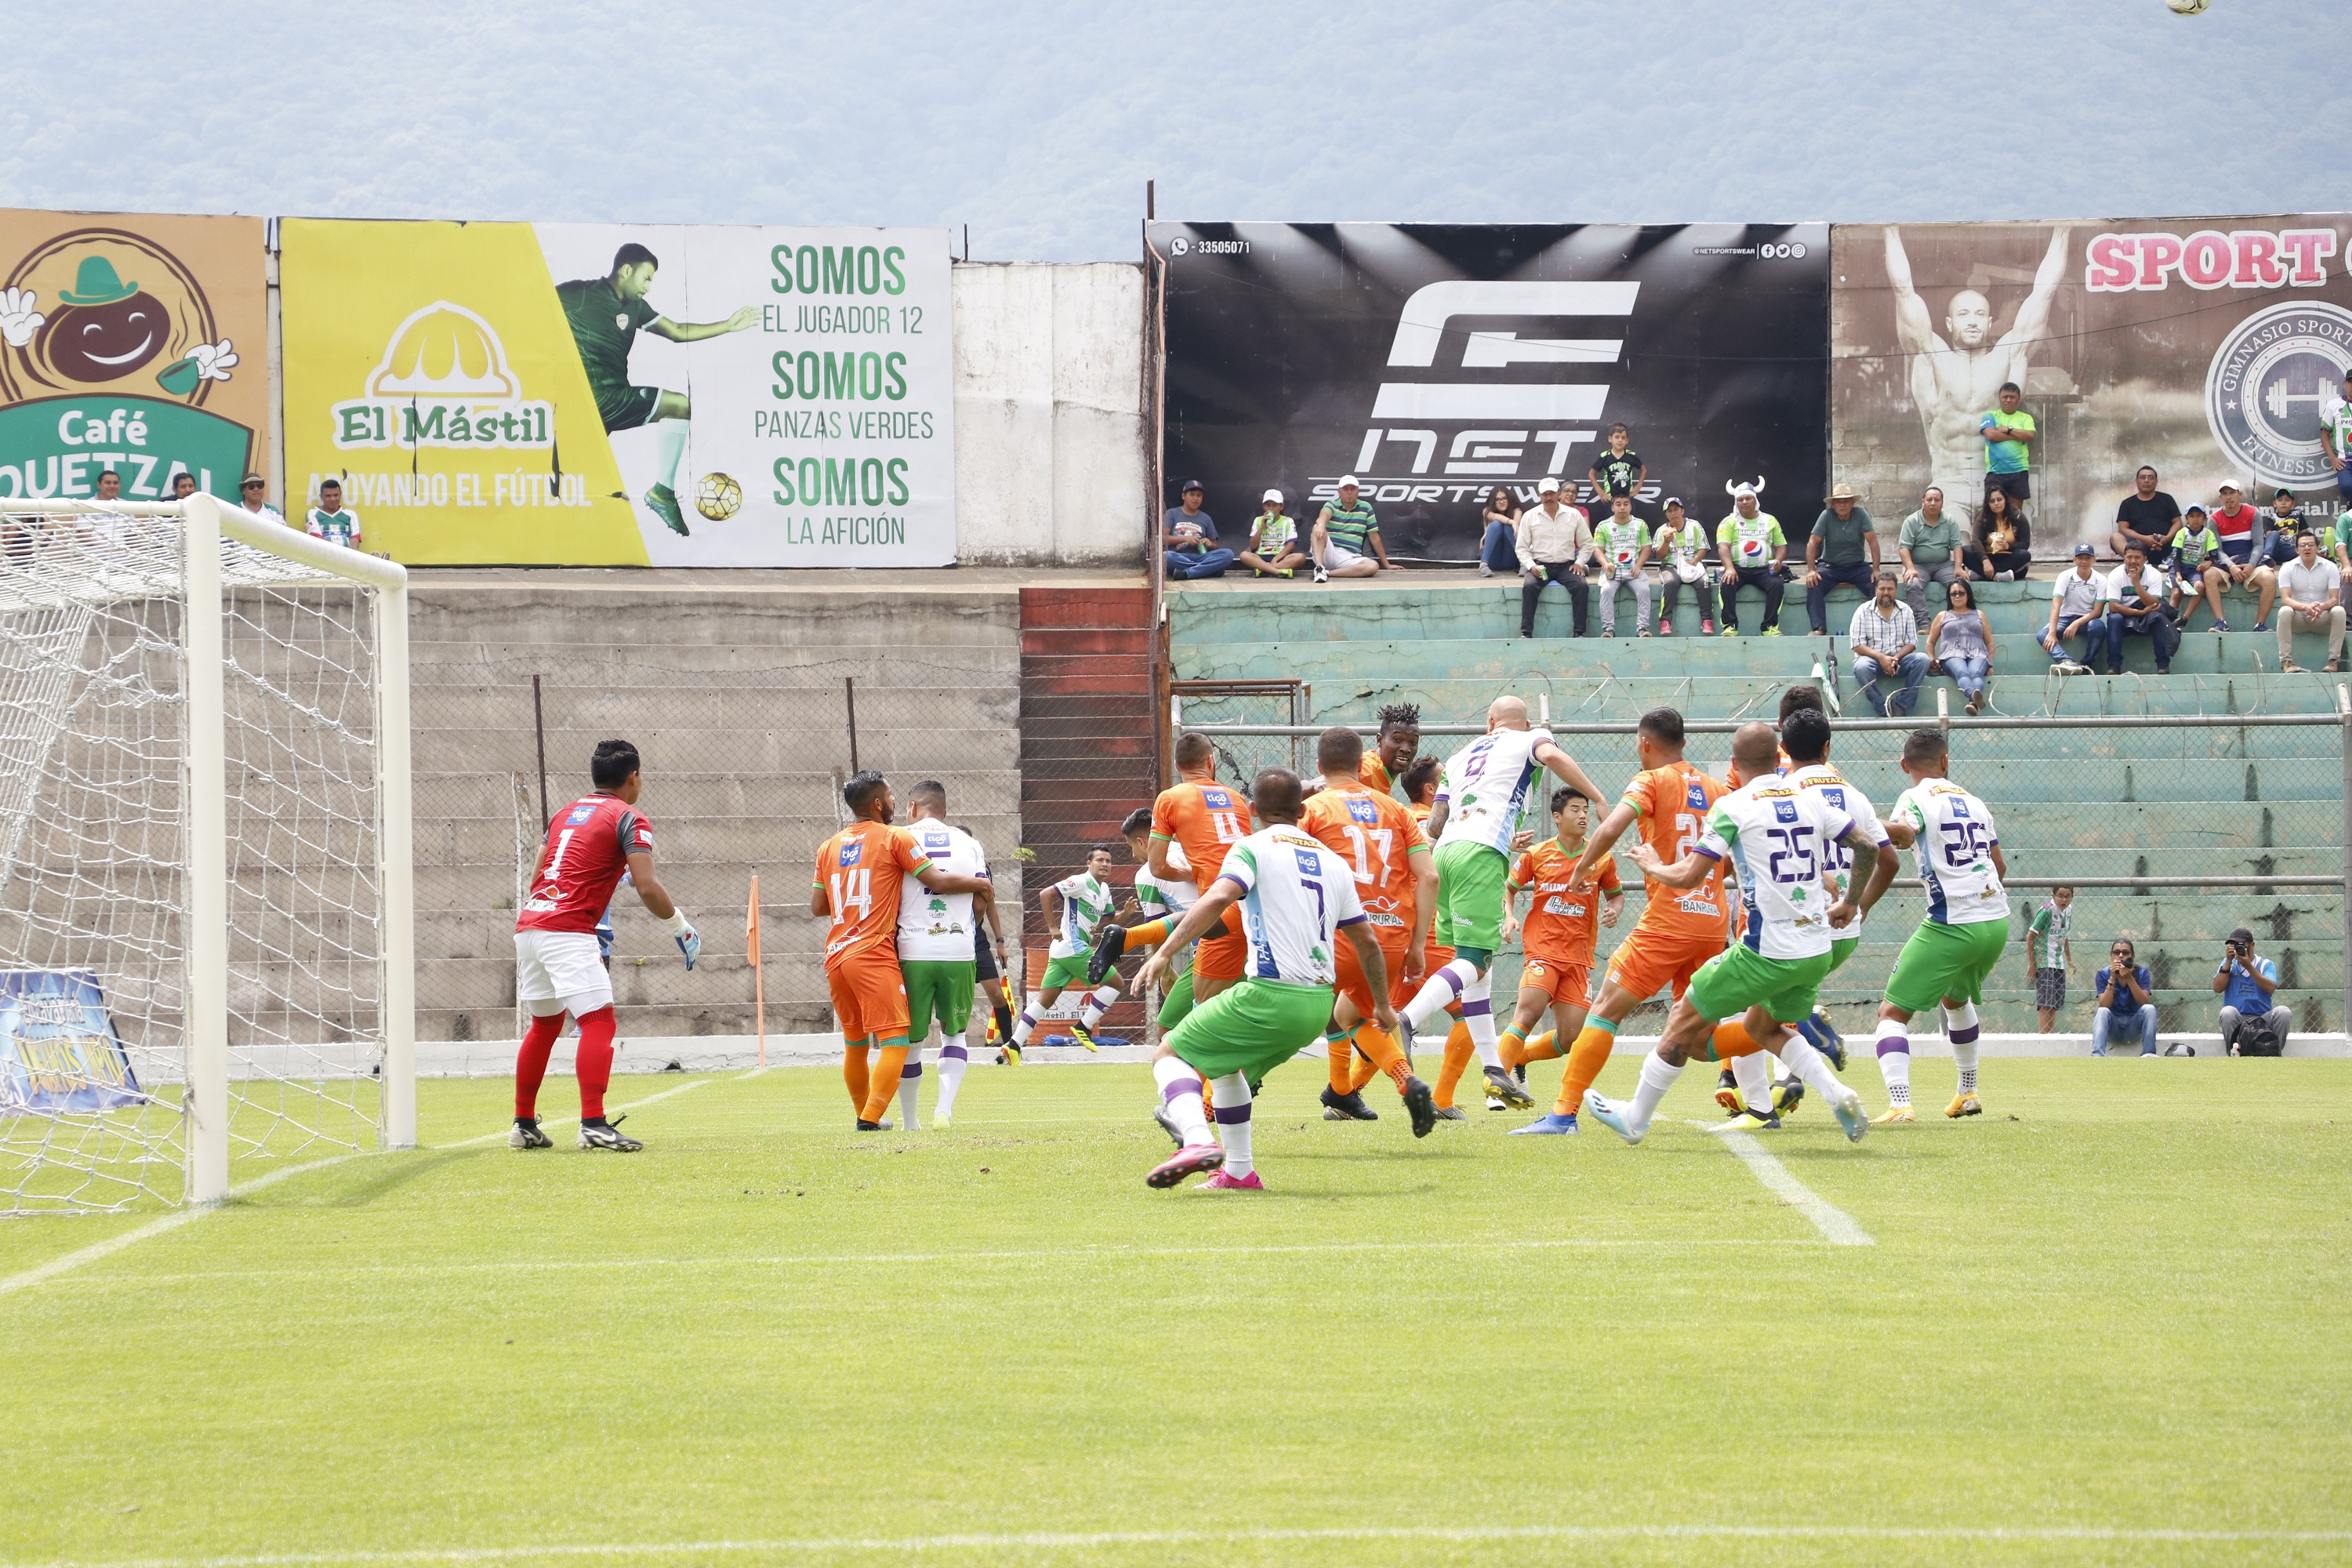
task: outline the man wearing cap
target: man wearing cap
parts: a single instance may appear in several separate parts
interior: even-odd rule
[[[1580,564],[1593,544],[1587,513],[1564,499],[1559,479],[1547,476],[1538,485],[1539,504],[1522,514],[1517,528],[1517,559],[1524,578],[1520,637],[1533,638],[1537,608],[1546,585],[1556,583],[1565,588],[1571,601],[1573,637],[1584,637],[1589,608],[1589,585]]]
[[[1308,556],[1297,550],[1296,522],[1285,513],[1283,493],[1276,488],[1264,491],[1261,513],[1254,521],[1248,547],[1235,558],[1255,574],[1294,578],[1296,567],[1308,563]]]
[[[1223,575],[1235,559],[1233,552],[1217,545],[1218,532],[1213,520],[1202,508],[1204,491],[1199,479],[1186,479],[1181,489],[1181,505],[1164,512],[1162,542],[1167,577],[1181,580]]]
[[[1776,516],[1760,511],[1759,482],[1742,482],[1731,488],[1736,510],[1718,523],[1716,536],[1724,569],[1720,583],[1724,636],[1738,636],[1738,593],[1743,585],[1760,589],[1765,601],[1760,630],[1765,637],[1780,637],[1779,621],[1784,588],[1784,565],[1788,546]]]
[[[2038,640],[2050,656],[2053,671],[2061,675],[2092,674],[2099,665],[2106,639],[2106,624],[2103,607],[2107,578],[2095,570],[2095,547],[2085,541],[2074,546],[2072,569],[2060,574],[2053,587],[2050,617]],[[2085,638],[2084,657],[2080,661],[2071,658],[2064,642],[2078,635]]]
[[[1929,619],[1926,603],[1926,585],[1932,583],[1948,587],[1958,574],[1961,532],[1958,520],[1947,512],[1945,493],[1939,486],[1930,485],[1923,493],[1922,506],[1903,520],[1898,535],[1898,551],[1903,563],[1904,595],[1916,620],[1924,623]]]
[[[2269,528],[2258,510],[2244,504],[2239,486],[2225,480],[2219,487],[2220,504],[2209,522],[2220,543],[2221,558],[2214,563],[2228,575],[2230,586],[2259,597],[2253,630],[2265,631],[2277,585]]]
[[[267,481],[261,475],[248,474],[242,481],[240,490],[242,504],[246,510],[265,521],[274,521],[282,526],[286,521],[281,513],[266,501]]]
[[[1344,475],[1338,483],[1338,498],[1325,504],[1314,526],[1310,545],[1315,563],[1314,582],[1322,583],[1332,577],[1369,577],[1390,566],[1372,507],[1360,499],[1360,484],[1355,475]]]
[[[1858,505],[1852,485],[1842,483],[1834,485],[1805,545],[1807,609],[1811,635],[1827,636],[1826,605],[1831,588],[1841,584],[1855,587],[1863,597],[1870,598],[1881,563],[1880,546],[1870,514]]]
[[[1664,503],[1664,519],[1653,538],[1654,557],[1661,563],[1664,597],[1658,626],[1659,636],[1674,636],[1673,620],[1681,587],[1691,586],[1701,611],[1700,635],[1714,635],[1717,607],[1715,584],[1707,571],[1711,549],[1706,527],[1695,519],[1687,519],[1682,499],[1669,496]]]
[[[2252,931],[2242,926],[2232,931],[2226,941],[2223,957],[2212,983],[2212,990],[2223,996],[2218,1025],[2227,1054],[2240,1055],[2240,1036],[2249,1019],[2265,1019],[2283,1056],[2292,1018],[2291,1010],[2274,1002],[2280,974],[2275,962],[2255,954]]]

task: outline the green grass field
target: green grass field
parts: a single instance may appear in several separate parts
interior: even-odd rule
[[[1276,1074],[1256,1122],[1266,1195],[1147,1191],[1140,1177],[1165,1149],[1139,1066],[974,1070],[951,1132],[856,1135],[834,1073],[620,1079],[644,1154],[512,1153],[499,1141],[508,1088],[491,1080],[423,1085],[425,1150],[320,1168],[67,1272],[0,1292],[11,1433],[0,1489],[0,1563],[1510,1563],[1515,1562],[2346,1563],[2352,1546],[2352,1062],[1988,1059],[1983,1118],[1882,1131],[1850,1148],[1817,1103],[1759,1142],[1875,1244],[1836,1247],[1692,1119],[1711,1116],[1709,1073],[1685,1073],[1648,1142],[1503,1137],[1521,1118],[1481,1115],[1415,1143],[1398,1113],[1370,1126],[1315,1120],[1318,1061]],[[0,1227],[0,1283],[154,1216],[24,1220]],[[1950,1064],[1921,1062],[1921,1103],[1941,1106]],[[1853,1080],[1884,1103],[1867,1058]]]

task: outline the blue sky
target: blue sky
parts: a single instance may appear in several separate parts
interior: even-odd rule
[[[1145,179],[1159,180],[1162,217],[1475,220],[1904,220],[2243,213],[2352,208],[2345,78],[2352,11],[2342,0],[2217,0],[2202,17],[2175,17],[2159,0],[1658,0],[1468,5],[1363,4],[762,5],[706,3],[336,6],[16,4],[0,53],[0,205],[368,216],[969,226],[976,258],[1133,258]]]

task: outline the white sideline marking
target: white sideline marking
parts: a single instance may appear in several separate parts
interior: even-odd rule
[[[1717,1131],[1715,1124],[1695,1121],[1690,1124],[1708,1133],[1738,1157],[1765,1186],[1798,1210],[1817,1228],[1831,1246],[1867,1247],[1875,1241],[1850,1216],[1821,1198],[1791,1175],[1752,1133]]]
[[[814,1555],[861,1552],[919,1552],[1012,1548],[1059,1550],[1138,1545],[1381,1541],[1465,1542],[1526,1541],[1773,1540],[2168,1543],[2327,1543],[2352,1541],[2352,1531],[2246,1531],[2084,1527],[1955,1528],[1790,1525],[1356,1527],[1212,1531],[962,1533],[919,1537],[854,1537],[628,1543],[531,1544],[514,1546],[121,1559],[80,1563],[80,1568],[299,1568],[302,1565],[472,1563],[537,1558],[621,1559],[751,1554]],[[7,1568],[39,1568],[26,1562]]]
[[[220,1205],[188,1206],[169,1213],[121,1235],[101,1241],[0,1280],[0,1296],[7,1295],[78,1268],[156,1236],[164,1234],[216,1212]],[[381,1151],[356,1151],[272,1172],[233,1187],[228,1196],[233,1199],[246,1197],[294,1176],[355,1159],[372,1156]],[[715,1079],[704,1079],[667,1089],[618,1109],[625,1111],[701,1086]],[[489,1134],[439,1147],[459,1148],[506,1137],[505,1129]],[[766,1068],[756,1068],[737,1076],[738,1080],[759,1076]],[[554,1123],[562,1127],[576,1118]]]

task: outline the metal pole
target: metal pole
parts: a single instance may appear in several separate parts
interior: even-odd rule
[[[859,764],[854,684],[854,677],[845,677],[848,742],[851,770],[853,773],[862,771]]]
[[[373,596],[378,706],[378,868],[382,913],[380,1008],[383,1043],[382,1145],[390,1149],[409,1149],[416,1144],[415,907],[407,595],[404,587],[379,589]]]
[[[531,679],[534,710],[534,725],[537,746],[539,800],[542,832],[551,824],[551,813],[549,805],[541,687],[541,678],[535,673]]]
[[[229,910],[226,805],[226,751],[221,537],[218,502],[201,493],[184,508],[183,641],[186,669],[185,802],[186,858],[184,1041],[187,1127],[185,1194],[191,1204],[217,1204],[228,1195],[227,1004]]]

